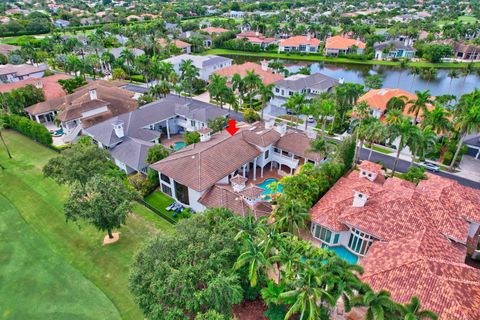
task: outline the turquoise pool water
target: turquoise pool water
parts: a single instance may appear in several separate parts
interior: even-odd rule
[[[265,190],[264,191],[262,194],[263,195],[265,200],[270,200],[270,199],[269,195],[273,193],[268,187],[270,184],[274,182],[278,182],[278,179],[272,178],[267,178],[269,179],[265,179],[262,183],[256,185],[259,187]],[[283,193],[283,188],[282,184],[279,184],[277,190],[278,193]]]
[[[173,146],[173,150],[176,151],[177,151],[185,147],[186,145],[187,144],[183,141],[177,141],[179,142],[175,142]]]
[[[333,251],[341,258],[352,264],[356,264],[358,260],[358,257],[342,246],[334,246],[330,247],[324,244],[322,246],[323,248],[327,248],[328,250]]]

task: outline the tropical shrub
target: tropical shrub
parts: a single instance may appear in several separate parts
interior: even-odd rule
[[[412,167],[409,167],[407,172],[403,176],[404,179],[413,183],[417,184],[422,180],[424,180],[428,178],[425,174],[425,169],[420,167],[414,166],[410,166]]]
[[[260,120],[260,116],[255,110],[251,109],[247,109],[246,111],[245,109],[243,116],[244,114],[244,120],[248,123],[252,123]]]
[[[188,131],[184,133],[184,139],[187,145],[189,145],[200,142],[200,135],[199,133],[194,131],[195,132],[188,132]]]
[[[5,123],[7,128],[13,129],[44,145],[51,146],[52,142],[52,137],[50,133],[47,128],[40,124],[25,117],[20,116],[16,115],[10,115],[4,114],[0,115],[3,119]]]

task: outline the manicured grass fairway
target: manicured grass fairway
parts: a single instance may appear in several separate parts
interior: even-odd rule
[[[142,243],[157,232],[172,232],[171,226],[144,207],[136,206],[133,214],[127,219],[127,225],[120,230],[121,238],[119,242],[109,246],[101,246],[104,234],[85,224],[80,229],[72,223],[65,223],[63,212],[63,202],[68,192],[65,187],[61,187],[51,180],[43,177],[40,169],[56,153],[13,131],[5,131],[4,136],[11,149],[14,159],[10,161],[0,145],[0,163],[7,168],[0,173],[0,319],[144,319],[128,290],[128,274],[133,255]]]

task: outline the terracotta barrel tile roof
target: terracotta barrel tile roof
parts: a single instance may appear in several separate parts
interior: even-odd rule
[[[343,49],[345,50],[350,48],[353,46],[355,46],[361,49],[365,49],[366,46],[364,42],[358,40],[352,39],[347,38],[339,36],[334,36],[326,39],[325,48],[328,49]]]
[[[238,65],[234,65],[227,67],[221,69],[213,73],[229,78],[233,77],[233,75],[238,74],[243,77],[247,76],[247,71],[252,71],[256,74],[259,75],[264,85],[267,85],[271,83],[275,82],[284,78],[281,74],[275,74],[268,70],[264,70],[261,65],[252,62],[248,62]]]
[[[314,38],[306,36],[295,36],[284,40],[280,41],[279,46],[297,47],[301,45],[319,46],[321,41],[316,38]]]

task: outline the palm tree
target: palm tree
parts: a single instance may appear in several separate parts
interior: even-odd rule
[[[226,78],[223,77],[217,74],[213,74],[210,78],[210,82],[207,88],[211,97],[216,100],[216,103],[222,108],[223,108],[221,98],[222,93],[224,92],[227,87]]]
[[[260,78],[257,74],[255,74],[253,70],[247,70],[247,74],[243,79],[243,80],[245,84],[246,91],[248,92],[249,98],[249,106],[251,110],[252,108],[253,97],[257,89],[261,86],[262,82]]]
[[[412,78],[411,85],[409,91],[411,91],[413,87],[416,77],[420,75],[421,73],[421,69],[417,67],[411,67],[409,71],[410,74],[413,75],[413,80]]]
[[[399,312],[400,307],[391,299],[389,292],[385,290],[381,290],[378,294],[370,289],[363,295],[352,298],[351,305],[354,306],[364,306],[368,307],[367,313],[365,319],[366,320],[386,320],[394,318],[393,315]]]
[[[327,155],[332,149],[332,145],[326,140],[322,137],[324,136],[320,136],[310,142],[310,150],[314,152],[316,152],[323,156]]]
[[[12,159],[12,156],[10,151],[6,143],[2,134],[2,131],[6,128],[6,124],[3,118],[0,117],[0,140],[1,140],[4,147],[7,153],[9,158]],[[3,170],[3,167],[2,168]]]
[[[356,125],[355,131],[356,139],[356,144],[354,160],[356,164],[359,161],[365,135],[364,125],[369,121],[371,113],[370,114],[371,107],[365,102],[363,101],[355,105],[352,111],[355,116],[356,120],[355,119]]]
[[[289,97],[287,101],[283,106],[284,107],[291,110],[296,116],[295,117],[295,127],[298,127],[298,120],[299,122],[298,114],[302,111],[304,107],[307,102],[306,95],[305,93],[299,93],[297,92],[295,93]]]
[[[174,73],[174,69],[172,64],[168,62],[160,61],[157,66],[158,66],[158,73],[160,77],[160,80],[167,81],[168,81],[170,76],[173,71]]]
[[[370,145],[370,151],[368,156],[368,160],[370,161],[372,153],[373,153],[373,146],[375,143],[379,143],[383,141],[387,138],[387,127],[380,120],[376,119],[372,119],[367,125],[367,126],[365,130],[365,139]]]
[[[320,97],[318,98],[313,100],[313,104],[315,108],[315,110],[322,123],[322,136],[326,135],[325,134],[327,117],[332,116],[334,113],[336,108],[335,107],[335,103],[333,99],[324,97]]]
[[[150,58],[145,55],[141,55],[136,57],[134,63],[136,67],[140,72],[143,76],[147,84],[147,88],[149,85],[149,76],[151,68],[152,62]]]
[[[450,79],[448,91],[448,94],[452,93],[451,92],[451,88],[453,79],[459,78],[460,74],[457,70],[453,69],[447,74],[447,75]]]
[[[422,310],[419,298],[417,296],[413,296],[410,301],[410,302],[404,305],[400,306],[401,312],[405,320],[426,320],[424,319],[437,320],[438,316],[433,312],[429,310]]]
[[[408,68],[408,61],[406,60],[401,60],[398,66],[397,65],[397,69],[399,69],[399,75],[397,81],[397,88],[399,87],[401,76],[404,70]]]
[[[273,215],[273,217],[275,220],[276,227],[280,230],[286,231],[295,234],[299,235],[301,229],[305,228],[306,224],[305,222],[309,220],[310,218],[308,211],[309,208],[302,201],[294,199],[290,199],[282,201],[282,205],[279,205]]]
[[[389,133],[389,137],[391,141],[399,140],[397,149],[397,153],[392,171],[392,176],[394,176],[399,159],[400,153],[409,143],[416,135],[418,127],[412,125],[409,119],[405,117],[401,117],[400,123],[389,123],[388,129]]]
[[[325,290],[323,281],[320,270],[314,264],[313,267],[307,259],[304,268],[300,268],[297,272],[297,276],[292,279],[292,290],[281,293],[279,298],[285,301],[291,301],[289,309],[284,319],[290,319],[294,314],[299,314],[299,320],[318,320],[320,317],[320,311],[321,305],[317,304],[322,301],[327,301],[331,304],[333,304],[333,299],[329,293]]]
[[[416,97],[416,99],[412,99],[408,101],[408,104],[410,104],[410,106],[408,110],[409,113],[414,113],[414,119],[413,124],[417,124],[417,120],[420,112],[421,110],[424,115],[428,110],[428,106],[433,104],[434,103],[432,99],[431,98],[429,90],[427,90],[422,92],[418,91],[415,91]]]
[[[232,89],[237,92],[238,92],[240,99],[240,104],[243,104],[244,100],[244,96],[246,92],[244,79],[238,74],[234,74],[231,81],[232,85]]]
[[[135,58],[135,56],[132,51],[131,52],[128,48],[124,48],[120,54],[120,58],[123,60],[127,63],[128,73],[130,81],[131,83],[132,79],[131,80],[132,73],[132,69],[134,64]]]
[[[454,126],[457,131],[459,135],[459,139],[456,151],[454,155],[451,163],[448,170],[452,171],[454,165],[464,141],[466,135],[472,133],[473,131],[480,132],[480,101],[478,98],[480,92],[476,88],[472,93],[462,96],[459,103],[460,107],[459,109],[460,111],[458,115],[454,118]],[[478,97],[474,100],[469,97]]]
[[[166,95],[170,93],[171,88],[170,84],[166,81],[163,80],[152,86],[149,91],[154,97],[158,98],[162,97],[160,96],[166,97]]]
[[[424,128],[429,125],[437,134],[448,133],[452,126],[450,120],[451,113],[443,107],[437,106],[430,111],[428,111],[424,114],[423,119],[421,123],[422,128]]]
[[[261,116],[262,120],[264,115],[264,110],[266,107],[268,103],[274,96],[273,90],[274,86],[274,84],[270,84],[266,85],[261,84],[259,89],[258,92],[260,96],[260,100],[262,104]]]
[[[265,255],[263,250],[260,245],[253,241],[249,239],[245,241],[246,249],[237,259],[234,265],[234,269],[238,269],[248,264],[248,276],[250,283],[251,287],[256,287],[260,273],[266,269],[270,264],[270,263]]]
[[[431,126],[426,126],[422,130],[418,129],[418,132],[415,133],[410,140],[410,144],[409,147],[412,153],[412,158],[411,163],[413,166],[415,156],[420,159],[424,158],[426,154],[430,152],[434,148],[437,141],[438,137],[436,133]]]
[[[389,110],[396,109],[400,110],[403,112],[408,102],[408,98],[406,96],[402,95],[403,96],[395,96],[390,99],[387,103],[386,107],[387,113]]]
[[[194,65],[192,60],[188,59],[189,60],[184,60],[180,65],[180,71],[181,73],[180,78],[186,82],[184,83],[188,84],[188,86],[189,96],[192,97],[193,91],[193,86],[192,84],[195,79],[199,77],[199,69]]]

